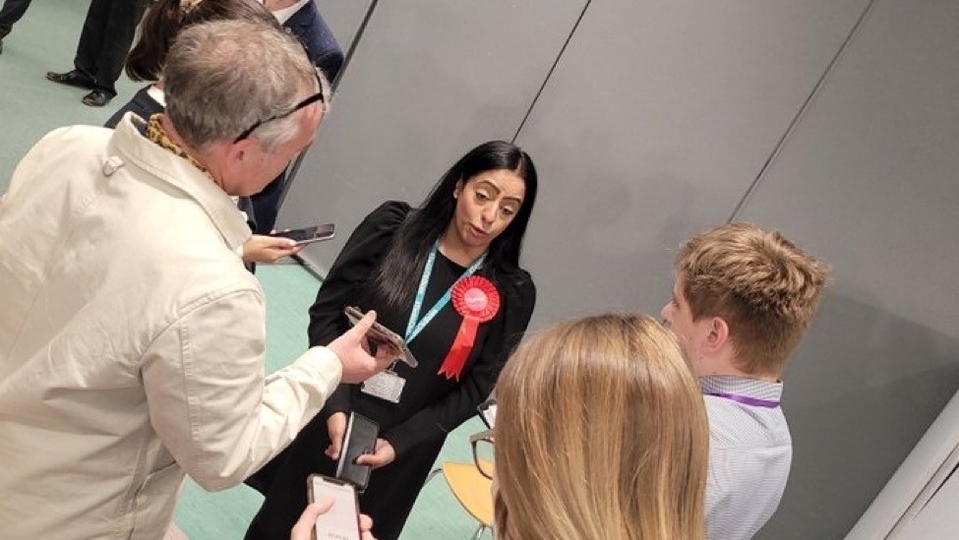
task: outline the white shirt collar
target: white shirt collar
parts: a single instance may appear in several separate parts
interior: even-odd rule
[[[312,0],[300,0],[291,6],[271,12],[281,25],[286,23],[287,20],[300,9]]]

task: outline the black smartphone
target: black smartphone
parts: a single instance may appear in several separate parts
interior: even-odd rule
[[[478,405],[477,408],[480,418],[489,429],[493,428],[495,424],[496,407],[496,403],[495,399],[491,398]]]
[[[349,417],[342,445],[336,471],[336,477],[352,484],[361,493],[366,489],[372,467],[368,465],[358,465],[355,460],[361,455],[374,453],[379,428],[377,423],[352,411]]]
[[[334,238],[335,234],[335,225],[331,223],[329,224],[318,225],[310,227],[273,232],[268,236],[289,238],[295,241],[297,245],[302,245]]]
[[[399,359],[401,360],[412,368],[418,367],[418,362],[407,346],[404,339],[399,335],[376,321],[367,333],[367,337],[374,346],[385,345],[391,345],[398,350],[400,354]],[[353,306],[347,306],[344,311],[349,320],[351,325],[355,325],[364,315],[359,309]]]
[[[355,489],[350,483],[334,478],[313,474],[308,477],[308,499],[310,503],[322,501],[333,497],[334,503],[331,509],[317,518],[314,531],[316,540],[360,540],[361,536],[359,525],[359,507]]]

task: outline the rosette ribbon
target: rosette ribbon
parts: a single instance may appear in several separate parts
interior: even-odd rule
[[[499,310],[501,301],[499,293],[494,284],[485,277],[473,275],[458,281],[453,287],[451,297],[454,308],[463,318],[451,348],[437,373],[451,379],[459,381],[468,358],[476,341],[479,325],[492,320]]]

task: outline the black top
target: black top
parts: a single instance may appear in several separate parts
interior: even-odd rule
[[[245,537],[249,540],[285,537],[307,503],[303,486],[309,473],[333,475],[336,464],[322,453],[329,444],[326,420],[334,411],[355,411],[379,423],[381,437],[389,441],[397,454],[395,462],[373,471],[366,491],[360,498],[361,510],[374,519],[374,535],[381,540],[396,539],[448,433],[476,413],[476,406],[488,397],[510,352],[525,332],[535,304],[535,287],[528,273],[520,269],[507,277],[498,272],[495,279],[482,266],[475,274],[489,278],[499,291],[501,305],[493,319],[479,326],[476,341],[458,382],[438,373],[463,319],[449,302],[409,345],[420,365],[414,369],[398,362],[394,370],[407,381],[398,405],[360,392],[358,385],[340,385],[322,412],[300,432],[293,444],[247,482],[267,496]],[[390,201],[375,210],[356,228],[331,268],[310,311],[310,345],[325,345],[350,328],[343,310],[346,305],[356,305],[363,310],[376,309],[379,322],[400,335],[404,335],[414,299],[400,309],[392,308],[376,297],[370,284],[374,268],[385,254],[396,231],[410,212],[409,204]],[[465,269],[438,253],[428,286],[421,314],[429,310],[440,296],[460,277]],[[419,283],[418,277],[408,285],[414,293]]]
[[[507,282],[494,282],[500,294],[501,307],[492,320],[480,325],[474,346],[459,382],[437,373],[453,342],[463,320],[450,301],[408,346],[421,365],[414,369],[402,363],[396,363],[395,371],[407,381],[399,405],[361,393],[358,385],[341,385],[327,403],[325,416],[337,411],[355,411],[380,423],[381,437],[389,441],[399,456],[411,448],[427,441],[442,441],[446,434],[476,413],[476,406],[487,398],[507,357],[526,329],[535,304],[535,287],[528,273],[521,271]],[[412,308],[412,301],[401,309],[388,308],[380,299],[367,297],[371,294],[368,284],[374,266],[385,253],[394,234],[411,209],[405,202],[386,202],[369,215],[355,230],[329,272],[310,311],[309,337],[311,346],[327,344],[350,328],[343,311],[345,305],[356,305],[363,310],[376,309],[380,323],[400,335],[405,333]],[[427,289],[421,315],[425,314],[466,270],[439,253]],[[475,275],[490,277],[482,266]],[[419,281],[408,284],[415,291]]]
[[[154,114],[164,112],[164,106],[149,95],[148,90],[153,86],[152,84],[142,88],[125,104],[112,115],[104,125],[110,128],[116,128],[125,113],[131,111],[141,118],[147,120]]]

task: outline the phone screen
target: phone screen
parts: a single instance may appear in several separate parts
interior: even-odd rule
[[[334,503],[331,509],[318,517],[315,527],[316,540],[360,540],[357,497],[353,486],[340,480],[319,475],[312,475],[308,478],[310,501],[319,502],[329,498],[333,499]]]

